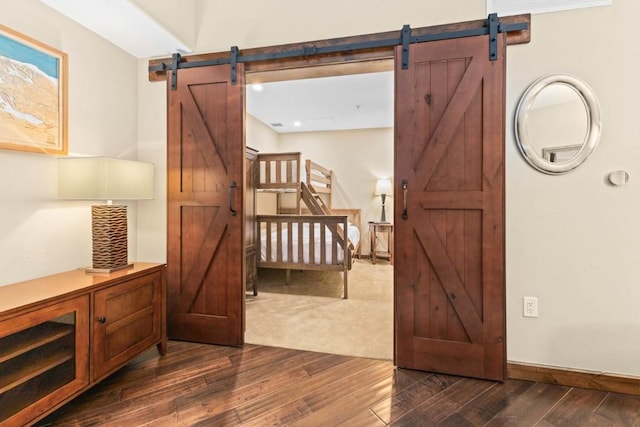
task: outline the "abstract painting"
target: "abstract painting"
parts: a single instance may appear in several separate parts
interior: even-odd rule
[[[10,29],[0,25],[0,148],[52,154],[67,154],[67,59],[66,54]]]

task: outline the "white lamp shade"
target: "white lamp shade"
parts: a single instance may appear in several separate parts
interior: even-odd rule
[[[153,164],[135,161],[102,157],[81,157],[77,158],[58,158],[58,199],[103,200],[126,200],[153,199],[153,187],[154,177]]]
[[[381,194],[391,195],[392,193],[392,186],[391,179],[378,179],[376,184],[375,191],[374,195],[383,195]]]

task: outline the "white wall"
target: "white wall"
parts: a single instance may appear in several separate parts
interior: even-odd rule
[[[166,144],[167,110],[166,96],[167,86],[162,83],[152,84],[148,82],[148,61],[139,59],[137,71],[138,81],[137,95],[140,101],[137,105],[138,123],[137,135],[139,160],[155,164],[154,175],[155,184],[153,200],[138,201],[137,253],[134,259],[143,261],[165,263],[167,259],[166,255],[167,211],[166,185],[167,179],[166,167],[167,148]]]
[[[245,144],[249,147],[253,148],[259,152],[266,153],[282,151],[279,148],[279,134],[261,122],[251,115],[246,114],[245,131]]]
[[[640,228],[636,226],[640,213],[638,178],[640,174],[640,150],[636,102],[640,89],[637,73],[640,49],[635,41],[634,18],[640,11],[640,3],[622,0],[611,6],[533,16],[532,26],[533,39],[531,44],[510,47],[508,52],[507,109],[510,119],[521,94],[532,80],[549,73],[562,72],[574,74],[585,80],[595,91],[601,104],[604,128],[600,145],[589,160],[577,170],[564,176],[549,176],[536,172],[524,162],[515,146],[512,131],[507,134],[507,235],[508,357],[513,360],[640,376],[640,265],[637,255],[640,251]],[[522,318],[521,296],[538,296],[540,306],[540,318]],[[606,183],[607,173],[619,169],[628,170],[632,180],[624,187],[612,187]]]
[[[196,0],[165,1],[159,2],[156,0],[132,0],[136,5],[153,19],[162,25],[179,40],[189,47],[195,46],[196,30],[199,26],[201,16],[200,16],[196,7]]]
[[[136,61],[129,55],[47,7],[38,0],[0,0],[0,24],[68,53],[69,63],[68,132],[70,154],[99,155],[127,158],[137,158],[137,94]],[[57,201],[57,156],[0,150],[0,285],[85,266],[91,265],[91,202]],[[135,228],[136,224],[136,203],[129,203],[129,257],[134,260],[136,252]]]
[[[334,174],[332,208],[360,208],[362,217],[362,254],[369,254],[369,239],[367,221],[379,221],[381,214],[381,197],[374,195],[376,179],[393,177],[393,128],[324,132],[294,133],[281,134],[279,140],[279,152],[300,151],[304,157],[332,170]],[[393,203],[391,198],[385,204],[386,218],[393,223]]]
[[[255,149],[262,153],[266,153],[279,152],[279,134],[258,120],[250,114],[246,114],[245,131],[245,142],[247,146]],[[257,192],[256,197],[256,210],[258,215],[270,215],[277,213],[277,200],[274,193]]]

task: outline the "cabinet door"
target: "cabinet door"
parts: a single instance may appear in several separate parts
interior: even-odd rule
[[[89,346],[89,296],[85,295],[32,311],[0,322],[0,425],[19,425],[30,424],[53,410],[89,384],[88,352]]]
[[[93,378],[95,382],[125,364],[132,358],[154,344],[160,341],[161,333],[162,276],[160,271],[149,274],[126,281],[95,292],[94,296],[93,327],[94,344],[93,349]]]

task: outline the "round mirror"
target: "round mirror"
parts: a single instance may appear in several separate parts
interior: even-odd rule
[[[516,111],[515,135],[518,147],[529,164],[539,171],[550,174],[561,174],[573,170],[585,161],[597,145],[601,131],[601,121],[599,104],[591,88],[584,82],[576,77],[564,74],[556,74],[543,77],[531,84],[521,98]]]

